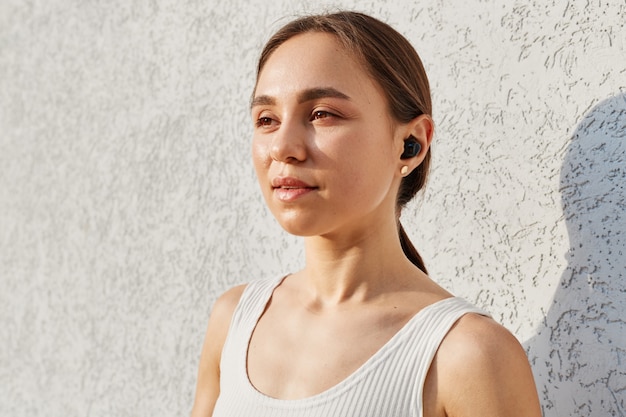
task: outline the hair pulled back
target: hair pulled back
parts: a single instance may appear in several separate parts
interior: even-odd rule
[[[373,78],[382,88],[387,99],[391,114],[399,123],[406,123],[423,114],[432,115],[432,105],[429,84],[422,62],[414,48],[407,39],[386,23],[359,12],[343,11],[340,12],[302,17],[287,24],[277,31],[266,44],[259,59],[257,70],[257,78],[269,58],[278,47],[294,36],[310,32],[319,32],[335,35],[346,51],[354,54],[356,59],[361,62]],[[429,149],[422,163],[401,181],[397,198],[397,208],[398,218],[402,208],[425,186],[430,164],[431,154]],[[427,272],[423,261],[398,220],[399,236],[402,248],[407,258],[421,270]]]

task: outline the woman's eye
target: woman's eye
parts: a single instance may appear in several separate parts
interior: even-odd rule
[[[259,127],[267,127],[272,125],[273,120],[269,117],[259,117],[261,118],[257,119],[256,126]]]
[[[322,119],[333,116],[333,114],[327,111],[319,110],[314,112],[313,113],[311,117],[311,121],[316,120]]]

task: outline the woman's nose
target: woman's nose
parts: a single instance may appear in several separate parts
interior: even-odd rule
[[[301,162],[307,159],[306,138],[306,130],[303,126],[299,126],[298,123],[283,121],[278,129],[273,136],[270,149],[270,156],[273,160],[283,162]]]

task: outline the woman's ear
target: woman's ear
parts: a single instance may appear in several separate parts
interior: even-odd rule
[[[434,131],[434,125],[431,117],[427,115],[420,115],[405,125],[403,131],[404,136],[400,158],[398,162],[400,165],[400,173],[404,176],[411,172],[422,163],[426,155],[431,144]]]
[[[428,115],[420,115],[407,124],[407,128],[409,131],[407,137],[411,136],[420,144],[421,150],[418,155],[425,155],[431,144],[434,131],[434,124],[431,117]]]

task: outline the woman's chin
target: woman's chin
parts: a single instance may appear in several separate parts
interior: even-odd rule
[[[313,236],[317,234],[313,232],[307,228],[303,227],[300,225],[296,225],[289,223],[285,223],[279,222],[282,228],[288,233],[292,235],[302,237],[306,237]]]
[[[296,236],[305,237],[317,235],[321,232],[318,227],[316,227],[317,222],[313,219],[307,219],[307,216],[296,213],[280,214],[275,216],[281,227],[288,233]]]

